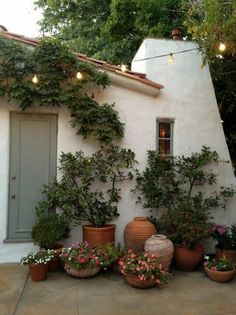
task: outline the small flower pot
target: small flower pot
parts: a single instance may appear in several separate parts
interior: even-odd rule
[[[48,266],[47,264],[30,264],[29,267],[31,280],[35,282],[38,282],[46,280],[47,276]]]
[[[234,277],[234,270],[226,271],[216,271],[209,269],[205,267],[204,268],[206,273],[209,278],[214,281],[219,282],[223,282],[221,283],[228,282]]]
[[[141,279],[137,276],[139,275],[130,274],[126,274],[125,277],[126,282],[131,286],[135,288],[144,289],[151,288],[155,286],[156,285],[155,281],[156,280],[151,278],[144,280],[139,280]]]
[[[65,267],[65,271],[70,275],[77,278],[85,278],[92,277],[99,273],[100,269],[101,269],[100,266],[97,266],[91,269],[87,268],[79,270],[75,269],[77,268]]]

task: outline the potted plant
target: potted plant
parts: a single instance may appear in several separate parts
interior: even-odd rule
[[[60,266],[60,260],[59,256],[63,247],[59,242],[69,237],[70,230],[70,226],[68,220],[66,216],[54,213],[55,214],[44,214],[38,217],[37,221],[32,228],[32,237],[34,241],[40,248],[49,249],[53,249],[55,258],[51,260],[49,264],[49,271],[57,271]]]
[[[188,157],[183,156],[169,157],[164,158],[153,151],[148,151],[148,167],[141,173],[137,170],[137,183],[135,191],[139,193],[137,202],[141,202],[145,208],[151,209],[152,213],[151,220],[158,225],[158,229],[163,231],[175,244],[175,250],[174,259],[177,266],[180,269],[189,271],[195,269],[203,258],[204,250],[202,243],[210,235],[210,224],[212,217],[211,209],[220,206],[225,207],[227,200],[235,193],[230,187],[223,187],[218,191],[211,192],[206,190],[206,186],[213,186],[216,182],[216,174],[210,171],[206,167],[211,163],[216,163],[219,158],[218,154],[207,147],[203,146],[200,153],[194,153]]]
[[[21,260],[21,264],[23,265],[27,265],[29,266],[30,274],[32,281],[37,282],[46,280],[47,276],[48,267],[48,263],[53,259],[54,255],[54,250],[49,250],[41,249],[34,253],[30,253],[27,255],[22,257]]]
[[[70,275],[74,277],[83,278],[91,277],[95,275],[99,272],[101,268],[100,263],[101,262],[99,249],[95,246],[86,241],[84,242],[79,242],[74,244],[68,248],[63,248],[62,252],[60,256],[64,264],[64,268],[66,272]]]
[[[75,224],[80,224],[82,220],[90,223],[83,225],[83,239],[90,242],[104,244],[108,242],[114,242],[115,238],[115,224],[106,224],[119,215],[117,205],[120,198],[121,184],[124,181],[132,178],[131,172],[134,161],[134,154],[131,150],[120,148],[111,144],[105,147],[101,147],[101,149],[90,156],[85,156],[82,150],[74,154],[70,153],[62,153],[60,159],[60,168],[61,176],[60,180],[55,179],[53,183],[44,189],[47,199],[39,204],[38,208],[40,213],[50,208],[57,207],[61,209]]]
[[[215,247],[216,253],[216,259],[221,259],[219,258],[225,257],[229,260],[230,260],[234,267],[235,269],[236,265],[236,224],[232,224],[231,226],[228,226],[224,224],[214,224],[212,227],[211,232],[211,236],[215,241],[216,239],[217,243]]]
[[[219,259],[219,262],[215,259],[210,259],[209,256],[205,256],[204,268],[207,275],[211,280],[219,282],[227,282],[231,280],[233,278],[234,274],[234,269],[232,264],[225,256]]]
[[[103,246],[100,246],[99,249],[99,254],[101,262],[100,261],[101,266],[103,269],[104,270],[112,269],[114,272],[119,273],[120,273],[119,266],[118,264],[119,260],[127,254],[127,247],[122,248],[120,244],[119,243],[116,247],[113,243],[108,243]]]
[[[158,258],[154,255],[149,253],[136,253],[131,250],[129,250],[128,254],[123,257],[123,258],[119,260],[119,264],[121,273],[125,276],[126,282],[133,287],[138,288],[148,288],[152,287],[156,285],[160,288],[170,275],[167,272],[163,270],[162,266],[159,262]]]

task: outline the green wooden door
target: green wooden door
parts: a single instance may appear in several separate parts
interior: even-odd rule
[[[57,115],[31,114],[11,113],[10,157],[9,190],[9,209],[8,232],[8,239],[23,240],[27,240],[31,239],[31,228],[35,221],[35,206],[38,201],[42,200],[42,188],[43,184],[49,184],[50,180],[56,175],[57,145]]]

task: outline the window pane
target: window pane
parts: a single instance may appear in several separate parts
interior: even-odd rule
[[[170,138],[170,128],[171,124],[169,123],[159,123],[159,138]]]
[[[170,140],[159,140],[159,154],[162,155],[170,155]]]

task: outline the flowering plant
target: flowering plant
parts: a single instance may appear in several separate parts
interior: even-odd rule
[[[85,269],[92,269],[97,266],[100,266],[100,262],[101,262],[100,258],[99,249],[86,241],[84,242],[79,242],[72,245],[71,247],[67,248],[63,248],[60,256],[62,261],[65,263],[65,269],[72,268],[74,268],[78,270]]]
[[[144,281],[151,278],[151,279],[155,279],[156,285],[161,288],[162,283],[166,281],[169,275],[168,273],[164,271],[161,264],[156,256],[152,254],[148,253],[135,253],[130,250],[129,250],[127,255],[120,259],[119,262],[120,269],[121,273],[125,275],[130,274],[137,275],[141,281]]]
[[[226,257],[220,258],[220,260],[218,261],[215,259],[210,259],[209,256],[205,256],[204,258],[205,262],[204,263],[204,267],[213,271],[230,271],[234,268],[233,267],[232,263],[228,260],[227,261]]]
[[[125,246],[124,250],[119,243],[116,247],[113,243],[107,243],[107,244],[98,248],[99,252],[100,259],[100,263],[102,266],[104,270],[108,269],[118,263],[119,259],[120,259],[127,253],[127,249]]]
[[[212,238],[218,242],[218,243],[216,246],[221,249],[231,250],[236,249],[236,224],[231,225],[231,226],[216,224],[214,224],[212,228],[211,233]]]
[[[35,264],[37,265],[42,264],[46,264],[54,258],[55,252],[52,250],[41,249],[34,253],[30,253],[27,255],[22,257],[21,259],[21,263],[22,265]]]

